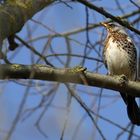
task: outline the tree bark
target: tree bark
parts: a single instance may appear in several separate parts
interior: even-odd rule
[[[65,83],[75,83],[84,85],[89,86],[94,86],[103,88],[110,89],[122,92],[127,92],[127,94],[134,96],[140,97],[140,82],[136,82],[128,81],[126,84],[122,85],[122,83],[120,81],[120,77],[116,76],[110,76],[93,73],[87,71],[83,72],[74,72],[73,69],[68,68],[60,69],[56,68],[48,67],[44,65],[29,65],[11,64],[4,64],[0,65],[0,79],[28,79],[45,80],[58,82]]]
[[[21,30],[21,29],[27,20],[28,20],[35,14],[39,11],[46,7],[50,5],[55,1],[53,0],[7,0],[5,3],[0,6],[0,41],[2,42],[5,38],[10,36]]]

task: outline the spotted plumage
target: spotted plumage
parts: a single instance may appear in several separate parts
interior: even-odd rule
[[[122,75],[122,74],[126,75],[129,80],[136,80],[137,54],[136,49],[132,40],[125,31],[122,27],[116,24],[110,23],[102,23],[103,26],[105,26],[108,32],[107,36],[105,40],[103,52],[103,59],[106,67],[111,75]],[[127,110],[128,116],[132,123],[135,124],[140,125],[140,111],[134,97],[131,96],[125,93],[120,93],[127,107]]]

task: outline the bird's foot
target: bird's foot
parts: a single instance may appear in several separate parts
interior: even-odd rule
[[[123,74],[119,76],[120,85],[121,87],[125,86],[128,82],[128,79],[126,75]]]

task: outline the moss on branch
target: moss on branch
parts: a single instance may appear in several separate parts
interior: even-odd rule
[[[5,38],[21,30],[21,29],[27,20],[28,20],[39,11],[43,9],[43,8],[48,6],[54,2],[54,0],[7,0],[6,3],[0,6],[0,41],[1,41]]]
[[[128,81],[128,84],[125,85],[125,88],[120,85],[120,81],[118,78],[110,76],[93,73],[86,71],[83,74],[86,79],[84,80],[81,77],[81,74],[76,72],[75,74],[73,71],[72,73],[70,68],[59,69],[59,68],[48,67],[44,65],[29,65],[11,64],[4,64],[0,65],[0,78],[1,80],[6,79],[25,79],[44,80],[57,82],[66,83],[75,83],[84,85],[89,86],[93,86],[105,88],[123,92],[125,91],[132,95],[133,96],[135,96],[140,97],[140,82],[136,82]],[[85,84],[85,80],[88,81],[86,83],[88,84]]]

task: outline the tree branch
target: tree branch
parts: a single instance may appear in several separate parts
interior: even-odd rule
[[[107,18],[109,18],[123,26],[124,26],[130,30],[140,35],[140,31],[136,29],[132,26],[126,21],[121,20],[121,18],[113,16],[113,15],[106,11],[101,7],[100,8],[91,3],[86,0],[77,0],[78,2],[88,7],[89,8],[94,10],[103,15]]]
[[[82,79],[80,75],[83,73],[80,73],[72,72],[72,69],[69,68],[61,69],[56,68],[48,67],[44,65],[29,65],[11,64],[3,64],[1,65],[0,66],[0,79],[26,79],[45,80],[58,82],[67,83],[75,83],[85,85],[85,80]],[[86,86],[93,86],[100,87],[108,89],[110,89],[122,92],[128,92],[129,95],[140,97],[140,82],[136,82],[128,81],[128,82],[125,86],[121,86],[120,82],[120,78],[116,77],[108,76],[95,73],[90,73],[92,72],[85,71],[83,74],[86,79],[87,83]]]
[[[50,5],[50,4],[54,2],[54,0],[7,0],[6,3],[0,6],[0,41],[1,41],[5,38],[21,30],[21,29],[27,20],[28,20],[36,13],[45,7]]]

